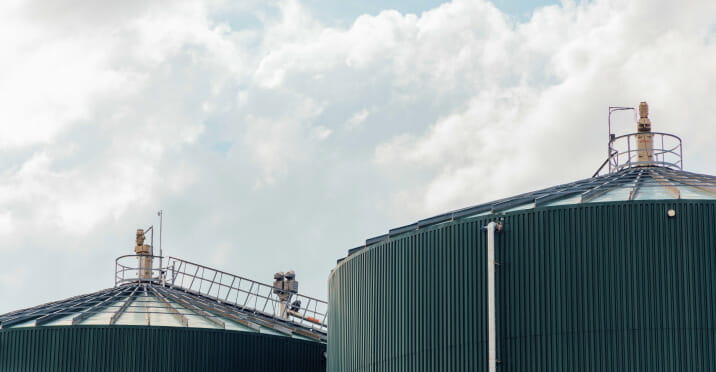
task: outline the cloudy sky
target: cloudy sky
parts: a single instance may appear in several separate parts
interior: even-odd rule
[[[333,2],[324,0],[249,1],[10,1],[0,4],[0,313],[113,286],[114,258],[132,252],[135,229],[158,223],[156,211],[164,209],[164,252],[267,282],[275,271],[294,269],[304,293],[325,298],[327,276],[337,259],[369,237],[434,214],[530,190],[589,177],[604,159],[607,107],[649,101],[655,130],[677,133],[684,139],[686,170],[716,175],[713,110],[716,88],[716,3],[710,0],[685,2],[644,0],[544,1],[494,0]],[[614,117],[617,133],[632,132],[631,114]]]

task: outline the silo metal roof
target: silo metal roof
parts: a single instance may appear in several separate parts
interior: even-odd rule
[[[243,310],[239,307],[173,288],[147,283],[137,283],[107,289],[5,314],[0,315],[0,329],[45,326],[101,325],[129,325],[183,327],[217,329],[262,333],[308,339],[321,339],[322,334],[306,329],[302,329],[294,324]]]
[[[325,302],[298,294],[293,298],[302,300],[304,306],[281,316],[278,307],[282,304],[271,295],[273,287],[179,259],[170,258],[171,267],[169,280],[119,280],[115,287],[0,315],[0,329],[49,326],[104,325],[162,326],[219,329],[270,334],[326,342]],[[136,256],[122,256],[127,259]]]
[[[366,247],[392,237],[437,224],[474,217],[544,207],[578,204],[643,200],[688,199],[699,200],[716,200],[716,176],[694,173],[663,166],[636,166],[626,168],[607,174],[505,198],[452,211],[418,221],[414,223],[392,229],[386,234],[367,239],[365,245],[348,250],[348,256],[358,252]]]

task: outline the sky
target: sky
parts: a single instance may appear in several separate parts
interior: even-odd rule
[[[114,258],[133,252],[135,229],[158,225],[157,210],[163,210],[163,253],[269,283],[274,272],[295,270],[302,293],[326,299],[328,274],[337,260],[368,238],[433,215],[519,193],[590,177],[605,158],[608,106],[637,106],[642,99],[650,102],[653,130],[674,133],[683,138],[685,170],[716,175],[712,151],[716,130],[712,117],[716,80],[716,2],[643,0],[537,1],[494,0],[332,2],[316,0],[254,1],[193,0],[100,2],[87,0],[0,2],[0,281],[0,313],[114,286]],[[613,122],[616,134],[634,132],[631,114],[616,114]]]

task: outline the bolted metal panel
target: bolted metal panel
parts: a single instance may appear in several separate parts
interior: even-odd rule
[[[74,326],[70,327],[35,327],[0,330],[0,371],[45,371],[49,372],[74,371],[251,371],[284,370],[290,365],[291,370],[312,372],[325,371],[325,345],[315,342],[255,333],[189,328],[125,326]]]
[[[655,371],[716,370],[716,225],[716,201],[668,200],[584,204],[541,208],[463,220],[415,231],[375,244],[339,263],[329,278],[329,319],[328,371],[487,371],[486,237],[481,228],[492,219],[504,218],[504,230],[496,236],[498,371]],[[676,211],[674,218],[666,214],[669,209]]]

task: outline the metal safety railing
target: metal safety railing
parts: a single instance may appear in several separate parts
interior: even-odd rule
[[[144,282],[158,282],[162,280],[162,276],[163,270],[159,267],[155,268],[152,266],[146,267],[142,264],[141,260],[149,259],[152,262],[157,259],[161,259],[163,257],[150,255],[125,255],[118,257],[115,261],[115,287],[125,283]]]
[[[284,323],[292,324],[321,333],[327,333],[327,302],[295,292],[289,291],[243,277],[174,257],[166,258],[166,267],[154,267],[154,262],[161,262],[164,257],[148,255],[125,255],[115,259],[115,287],[132,283],[156,284],[165,287],[170,287],[224,304],[235,306],[238,310]]]
[[[613,173],[623,169],[642,166],[658,166],[681,170],[683,169],[683,164],[682,141],[680,137],[671,134],[658,132],[642,132],[638,133],[633,133],[611,138],[609,142],[609,156],[595,174],[596,177],[603,171],[606,165],[609,173]],[[639,148],[638,141],[645,136],[651,136],[650,140],[652,147],[647,149]],[[638,160],[641,154],[643,158],[646,152],[651,153],[651,159],[646,161]]]
[[[277,319],[282,319],[323,333],[327,332],[327,302],[298,293],[292,293],[263,283],[174,257],[168,257],[166,271],[166,285],[207,297],[223,303],[234,305],[245,311]],[[278,297],[288,298],[285,302]]]

